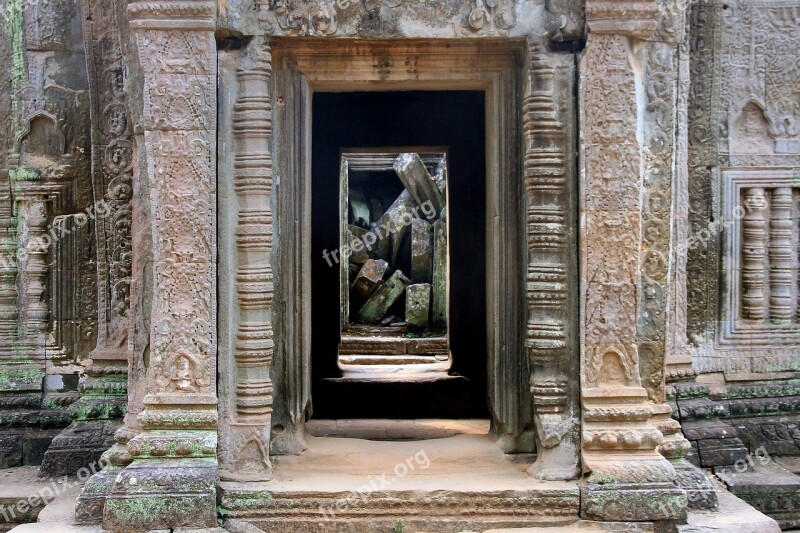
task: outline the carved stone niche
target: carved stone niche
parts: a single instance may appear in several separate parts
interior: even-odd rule
[[[220,54],[220,145],[236,148],[220,155],[220,304],[219,325],[220,397],[220,472],[223,480],[242,480],[242,464],[266,480],[272,475],[262,445],[267,441],[271,455],[296,454],[305,449],[305,420],[311,414],[310,330],[310,111],[313,92],[375,90],[485,90],[486,108],[474,111],[486,114],[486,210],[497,214],[487,218],[487,282],[488,384],[493,424],[503,451],[531,451],[544,445],[549,453],[531,474],[544,479],[567,479],[578,474],[577,409],[577,331],[577,277],[575,244],[576,202],[572,164],[567,156],[575,142],[573,107],[574,56],[547,52],[543,42],[507,40],[372,41],[299,39],[285,38],[252,39],[245,49]],[[249,269],[244,238],[263,232],[271,259],[266,316],[270,326],[262,338],[271,379],[261,398],[270,407],[255,416],[239,402],[260,380],[242,353],[242,325],[253,322],[244,318],[255,309],[243,293],[242,268]],[[262,167],[268,182],[246,194],[257,182],[241,178],[247,165]],[[258,225],[250,215],[271,194],[269,212]],[[273,137],[270,144],[256,139],[258,133]],[[245,117],[261,121],[261,129],[253,128]]]

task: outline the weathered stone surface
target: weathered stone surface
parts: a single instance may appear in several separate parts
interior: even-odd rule
[[[597,520],[680,520],[685,509],[714,508],[714,493],[703,473],[685,462],[715,468],[729,487],[789,527],[797,524],[797,482],[783,472],[735,471],[759,453],[799,456],[800,291],[797,281],[800,145],[795,1],[692,2],[687,26],[682,2],[519,1],[469,2],[227,2],[8,1],[3,5],[0,86],[0,281],[0,466],[39,463],[47,476],[71,473],[107,452],[111,466],[90,479],[75,511],[82,521],[101,519],[118,531],[216,526],[217,464],[224,480],[272,482],[270,451],[301,453],[311,396],[308,283],[311,211],[307,186],[311,92],[320,89],[486,89],[486,160],[486,188],[473,194],[486,205],[488,408],[503,450],[538,452],[529,473],[537,479],[571,479],[587,471],[582,514]],[[446,219],[444,166],[432,177],[417,154],[391,154],[406,190],[391,207],[352,190],[349,238],[365,239],[368,224],[392,226],[371,251],[360,249],[350,256],[353,308],[398,336],[416,332],[388,309],[406,294],[407,322],[421,328],[428,319],[409,284],[430,283],[432,323],[447,324],[449,289],[447,236],[463,229]],[[435,517],[408,522],[412,530],[434,525],[468,530],[549,520],[576,521],[578,500],[574,490],[539,507],[541,493],[522,493],[523,505],[498,494],[451,493],[441,507],[404,494],[411,508]],[[450,355],[446,338],[390,340],[360,335],[344,339],[340,353],[369,362],[434,360],[434,365]],[[266,492],[232,499],[234,512],[247,514],[256,505],[281,512],[299,500],[299,528],[319,527],[312,506],[333,503],[346,492],[267,498]],[[410,242],[410,276],[358,275],[377,252],[395,269]],[[748,527],[723,505],[723,514],[678,529],[739,531]],[[374,523],[346,513],[328,529],[393,529],[395,516]],[[414,208],[429,201],[437,212],[433,230],[415,216]],[[382,516],[398,499],[372,501],[364,510]],[[52,385],[67,376],[81,380],[80,391]],[[280,47],[279,75],[273,79],[272,46]],[[498,519],[468,515],[475,503]],[[292,523],[273,516],[263,520],[272,528]],[[755,518],[752,526],[767,531],[775,524]],[[110,437],[130,406],[124,431]]]
[[[446,202],[444,197],[417,153],[406,153],[399,155],[394,165],[395,171],[407,190],[418,206],[422,206],[425,204],[429,204],[436,213],[440,213],[446,208]]]
[[[447,256],[448,245],[447,244],[447,230],[445,218],[442,217],[433,224],[433,266],[431,292],[431,320],[434,325],[445,325],[447,321],[448,293]]]
[[[381,259],[375,260],[369,259],[362,266],[350,290],[350,303],[351,309],[359,309],[370,297],[373,293],[382,283],[388,269],[388,263]]]
[[[400,270],[396,270],[389,279],[384,282],[372,295],[366,302],[358,313],[359,320],[368,324],[378,324],[388,311],[390,307],[402,297],[411,281]]]
[[[416,219],[412,222],[411,235],[411,280],[415,283],[426,283],[430,284],[432,280],[433,260],[433,254],[432,229],[431,224],[421,219]]]
[[[417,327],[426,327],[429,321],[431,302],[431,288],[430,284],[412,284],[407,287],[406,292],[406,309],[405,322]]]
[[[742,499],[760,511],[776,520],[783,530],[800,527],[800,477],[769,460],[769,456],[752,456],[748,461],[744,461],[732,467],[720,467],[713,469],[716,475],[734,495]]]

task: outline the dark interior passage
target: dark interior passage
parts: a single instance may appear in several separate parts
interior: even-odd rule
[[[312,395],[315,418],[474,418],[487,416],[486,378],[485,237],[485,130],[484,93],[479,91],[315,93],[313,103],[312,166]],[[447,148],[449,173],[448,190],[450,237],[450,291],[449,316],[450,346],[453,357],[452,375],[459,378],[427,382],[395,383],[338,381],[337,350],[339,339],[339,270],[324,258],[323,252],[339,248],[339,158],[343,148],[440,147]]]

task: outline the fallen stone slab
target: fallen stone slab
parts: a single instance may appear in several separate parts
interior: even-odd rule
[[[433,226],[434,257],[433,261],[432,284],[432,299],[431,320],[434,325],[445,325],[447,318],[447,248],[446,225],[445,220],[441,219],[435,222]]]
[[[432,225],[424,220],[418,219],[413,219],[411,231],[411,278],[414,283],[431,283],[432,279],[433,255],[432,230]]]
[[[388,263],[383,260],[375,260],[371,259],[366,261],[360,270],[352,286],[350,294],[351,301],[351,305],[357,308],[363,305],[369,298],[382,282],[388,269]]]
[[[366,302],[359,312],[359,319],[368,324],[377,324],[385,315],[392,306],[405,292],[407,286],[411,284],[410,280],[399,270],[393,273],[391,277],[378,288]]]
[[[440,213],[446,206],[445,199],[440,190],[431,176],[418,154],[414,153],[404,153],[399,155],[394,164],[394,169],[400,179],[405,187],[410,193],[417,205],[422,206],[425,204],[431,204],[436,213]]]

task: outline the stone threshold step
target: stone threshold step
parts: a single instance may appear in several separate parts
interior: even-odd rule
[[[279,531],[283,533],[305,533],[310,532],[341,533],[357,531],[361,533],[383,533],[392,531],[399,522],[409,532],[432,531],[438,533],[451,533],[506,528],[567,526],[578,521],[579,499],[578,490],[522,490],[466,492],[441,490],[437,491],[384,491],[360,495],[356,492],[328,492],[324,491],[288,492],[247,488],[244,484],[222,482],[220,488],[220,503],[227,517],[247,522],[265,531]]]

